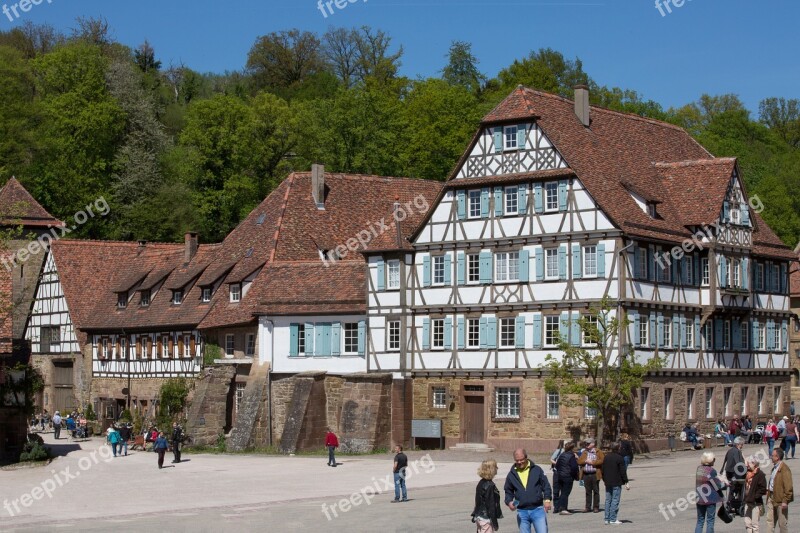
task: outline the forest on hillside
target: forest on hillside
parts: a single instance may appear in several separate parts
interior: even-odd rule
[[[682,107],[666,109],[629,88],[599,86],[583,68],[581,61],[551,49],[532,50],[492,77],[483,74],[469,42],[453,42],[449,50],[441,50],[442,67],[438,77],[410,79],[399,74],[404,48],[383,31],[371,28],[332,28],[323,35],[292,29],[256,37],[241,72],[201,73],[184,64],[163,64],[147,41],[133,49],[114,40],[112,30],[104,19],[77,19],[74,31],[67,36],[46,25],[26,24],[0,34],[0,184],[13,175],[57,218],[67,219],[102,195],[112,207],[108,216],[93,218],[72,235],[98,239],[180,241],[187,230],[199,231],[204,242],[218,242],[291,171],[308,170],[312,162],[324,163],[326,170],[444,180],[468,144],[482,117],[518,84],[571,97],[574,84],[589,84],[593,104],[668,121],[685,128],[715,156],[738,156],[749,194],[758,194],[765,206],[764,217],[787,245],[794,246],[800,237],[800,101],[783,94],[762,100],[755,118],[733,94],[703,95]]]

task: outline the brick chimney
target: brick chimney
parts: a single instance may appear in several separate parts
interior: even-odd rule
[[[325,209],[325,189],[324,166],[319,164],[312,164],[312,195],[315,203],[318,209],[323,210]]]
[[[196,254],[198,247],[198,232],[185,232],[185,263],[189,263]]]
[[[589,92],[589,87],[586,85],[577,85],[574,89],[574,101],[575,113],[582,124],[586,127],[590,127],[590,115]]]

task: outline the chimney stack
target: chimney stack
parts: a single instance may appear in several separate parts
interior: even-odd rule
[[[196,254],[198,247],[198,232],[185,232],[185,263],[189,263]]]
[[[316,164],[312,164],[312,195],[315,203],[318,209],[324,210],[325,192],[324,165]]]
[[[582,124],[586,127],[590,127],[590,115],[589,92],[589,87],[586,85],[577,85],[574,89],[575,93],[574,100],[575,113]]]

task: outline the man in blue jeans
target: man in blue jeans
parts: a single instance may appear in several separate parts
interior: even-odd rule
[[[517,521],[520,533],[531,533],[532,529],[536,533],[548,533],[547,514],[551,507],[552,492],[550,484],[543,470],[528,459],[527,452],[523,449],[517,449],[514,453],[514,465],[507,476],[504,487],[506,505],[513,511],[517,511]]]
[[[393,503],[408,502],[405,478],[406,478],[406,470],[408,462],[407,456],[403,453],[403,449],[401,445],[397,445],[395,448],[396,453],[393,464],[393,470],[395,497]],[[402,493],[402,500],[401,497],[401,491]]]
[[[603,481],[605,485],[605,511],[604,524],[619,525],[623,523],[617,519],[622,488],[623,485],[629,489],[626,467],[624,459],[620,454],[621,446],[619,442],[614,442],[611,447],[611,452],[606,455],[603,465]]]

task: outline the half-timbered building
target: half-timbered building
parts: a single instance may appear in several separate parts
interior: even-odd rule
[[[613,314],[630,322],[614,346],[631,346],[640,360],[657,355],[667,361],[663,371],[648,377],[622,427],[654,447],[689,420],[708,432],[715,418],[742,413],[761,416],[785,412],[789,381],[787,264],[793,256],[758,215],[758,203],[748,197],[735,159],[715,159],[681,129],[670,124],[589,106],[587,87],[577,87],[574,101],[521,87],[488,114],[409,246],[380,250],[369,256],[369,365],[413,379],[414,418],[442,418],[447,443],[477,442],[509,450],[521,445],[547,451],[559,439],[585,433],[594,414],[588,407],[567,407],[557,391],[545,391],[542,366],[548,354],[556,355],[560,338],[579,346],[585,341],[577,322],[606,296],[619,304]]]

